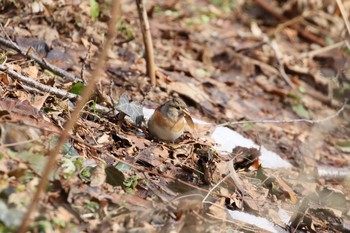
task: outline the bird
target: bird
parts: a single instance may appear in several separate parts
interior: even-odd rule
[[[150,118],[148,122],[148,129],[151,135],[163,141],[168,142],[173,142],[177,139],[184,133],[185,125],[185,118],[187,122],[192,128],[193,123],[186,105],[184,101],[178,97],[174,97],[174,98],[158,106]]]

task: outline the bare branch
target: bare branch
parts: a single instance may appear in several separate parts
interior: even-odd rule
[[[24,86],[28,91],[37,93],[41,94],[50,93],[50,94],[60,98],[67,98],[73,101],[76,101],[79,97],[78,95],[71,93],[67,92],[67,91],[43,84],[32,79],[31,78],[18,73],[15,71],[3,65],[0,65],[0,71],[2,71],[10,75],[11,77],[20,81],[24,84]],[[95,105],[96,111],[100,113],[107,114],[111,112],[108,108],[105,107],[98,104]]]
[[[81,79],[76,77],[70,73],[60,68],[49,63],[43,59],[32,53],[29,53],[20,47],[15,43],[12,41],[10,41],[0,37],[0,45],[7,47],[16,51],[20,54],[25,57],[28,57],[32,59],[36,62],[43,68],[47,69],[60,76],[67,79],[67,80],[75,82],[82,82],[82,80]]]
[[[145,54],[147,66],[147,73],[151,80],[151,85],[154,86],[156,85],[155,71],[155,67],[153,50],[153,46],[151,34],[146,10],[145,9],[143,0],[136,0],[136,3],[138,11],[141,27],[145,49]]]
[[[120,15],[120,2],[120,0],[112,1],[111,17],[108,28],[108,32],[106,40],[96,65],[96,69],[92,72],[91,77],[88,84],[84,89],[81,98],[78,102],[75,109],[72,114],[70,119],[66,123],[65,127],[61,134],[55,147],[49,152],[48,161],[44,169],[41,180],[38,185],[37,189],[32,201],[29,206],[26,214],[23,219],[22,223],[17,232],[22,233],[26,232],[28,226],[30,222],[31,215],[36,209],[42,193],[48,183],[50,173],[54,170],[56,163],[56,159],[63,145],[66,141],[68,139],[69,133],[72,129],[80,116],[80,112],[81,110],[89,99],[94,90],[104,66],[105,61],[107,57],[108,52],[111,47],[112,43],[115,33],[115,26],[118,19]]]
[[[49,93],[61,98],[67,98],[71,100],[76,100],[79,96],[68,92],[64,90],[59,89],[55,87],[48,86],[23,75],[18,73],[15,71],[3,65],[0,65],[0,71],[2,71],[8,74],[12,77],[32,87],[45,93]]]
[[[277,43],[277,41],[273,40],[273,41],[269,43],[271,47],[275,54],[277,65],[278,63],[278,68],[282,77],[290,87],[294,90],[296,89],[295,85],[294,85],[289,77],[286,72],[284,68],[284,64],[282,54]]]
[[[348,32],[350,36],[350,24],[348,20],[348,15],[346,10],[345,9],[343,4],[341,0],[336,0],[338,6],[342,16]]]

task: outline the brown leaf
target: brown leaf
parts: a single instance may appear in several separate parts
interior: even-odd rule
[[[196,128],[195,127],[195,125],[189,113],[188,112],[184,112],[184,117],[187,123],[190,127],[192,129]]]
[[[90,185],[92,187],[98,187],[102,185],[105,181],[107,176],[105,170],[105,164],[102,162],[96,166],[92,172],[91,176],[91,180]]]
[[[192,83],[177,82],[173,82],[168,85],[168,90],[173,91],[178,93],[189,98],[201,106],[212,115],[214,112],[214,106],[212,105],[210,97],[201,89],[199,87]]]
[[[34,79],[37,79],[38,75],[38,73],[39,71],[37,66],[30,66],[23,69],[24,74],[25,72],[30,78]]]
[[[34,100],[32,104],[32,106],[36,108],[39,111],[43,106],[46,100],[49,96],[51,94],[47,93],[46,94],[42,96],[40,95],[36,95],[34,96]]]

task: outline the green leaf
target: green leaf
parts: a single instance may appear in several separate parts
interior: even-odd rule
[[[99,204],[97,202],[91,201],[87,201],[86,200],[85,205],[87,208],[88,209],[92,212],[94,213],[97,212],[98,208],[99,210]]]
[[[289,97],[295,100],[299,103],[302,101],[301,97],[296,93],[292,92],[290,94],[289,92]]]
[[[246,130],[251,130],[254,126],[254,124],[250,123],[243,123],[243,129]]]
[[[132,176],[123,182],[124,186],[128,187],[129,188],[134,188],[136,187],[138,183],[138,179],[137,176]]]
[[[74,94],[79,95],[81,94],[84,87],[84,84],[82,82],[78,82],[74,84],[71,86],[70,92]]]
[[[89,0],[90,7],[90,11],[92,19],[95,21],[99,15],[99,10],[100,12],[99,5],[96,1],[97,0]]]
[[[63,157],[62,159],[61,157],[61,163],[60,167],[62,170],[64,177],[67,178],[71,177],[76,171],[76,168],[74,162],[73,163],[72,159]]]
[[[90,180],[91,175],[93,168],[94,167],[86,167],[80,172],[79,177],[85,182],[89,182]]]
[[[308,119],[310,119],[310,115],[308,111],[307,110],[303,105],[299,104],[300,105],[294,105],[293,104],[292,109],[298,116]]]

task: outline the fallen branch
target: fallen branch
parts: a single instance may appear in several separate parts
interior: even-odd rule
[[[23,233],[27,231],[27,228],[30,222],[32,213],[36,210],[42,194],[46,187],[48,183],[50,174],[55,168],[56,163],[56,159],[61,150],[62,147],[68,138],[69,137],[69,133],[73,128],[76,122],[80,116],[80,111],[85,105],[89,98],[93,92],[98,81],[101,73],[103,69],[108,52],[111,47],[115,32],[115,26],[118,18],[120,14],[120,1],[112,1],[111,18],[109,22],[108,28],[108,32],[106,40],[94,70],[91,75],[88,85],[84,89],[81,98],[78,102],[72,114],[70,119],[66,122],[65,127],[61,134],[55,147],[49,152],[47,164],[46,164],[40,181],[34,196],[28,208],[28,210],[17,232],[19,233]]]
[[[31,78],[18,73],[15,71],[3,65],[0,65],[0,71],[2,71],[8,74],[13,78],[17,80],[22,82],[24,87],[30,92],[32,92],[42,94],[48,93],[57,97],[62,98],[66,98],[75,101],[79,98],[79,96],[75,94],[67,92],[67,91],[43,84],[32,79]],[[96,111],[100,113],[107,114],[111,112],[111,110],[106,107],[96,104],[95,107]]]
[[[67,98],[71,100],[77,100],[78,96],[78,95],[73,94],[63,90],[43,84],[30,78],[18,73],[12,69],[9,68],[3,65],[0,65],[0,71],[2,71],[8,74],[12,77],[30,86],[31,87],[41,91],[45,93],[49,93],[61,98]]]
[[[346,46],[346,40],[342,40],[344,41],[341,41],[331,45],[310,51],[305,52],[300,54],[294,58],[291,58],[292,61],[294,59],[299,60],[303,58],[312,58],[317,55],[323,53],[325,53],[334,49],[340,48],[344,46]]]
[[[43,68],[47,69],[60,76],[67,79],[67,80],[75,82],[82,82],[82,79],[76,77],[70,73],[60,68],[49,63],[43,59],[32,53],[26,53],[28,52],[17,45],[17,44],[12,41],[10,41],[0,37],[0,45],[1,45],[14,50],[23,56],[32,59],[36,62]]]
[[[151,81],[151,85],[154,86],[156,85],[155,71],[155,67],[153,50],[153,46],[151,34],[146,10],[145,9],[143,0],[136,0],[136,3],[138,11],[141,27],[142,34],[143,36],[143,40],[145,48],[145,55],[147,67],[147,75],[150,77]]]
[[[317,119],[313,120],[301,118],[302,119],[296,119],[276,120],[251,120],[245,121],[227,122],[222,124],[216,125],[219,126],[235,125],[239,124],[256,123],[290,123],[303,122],[312,124],[324,122],[335,118],[339,116],[341,112],[343,112],[348,101],[349,100],[345,100],[342,106],[335,114],[321,119]]]

